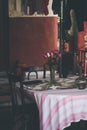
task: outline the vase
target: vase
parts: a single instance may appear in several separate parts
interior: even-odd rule
[[[75,81],[75,84],[78,89],[85,89],[87,87],[87,83],[85,79],[85,78],[80,75],[79,78],[78,77]]]
[[[55,85],[55,71],[54,67],[50,67],[50,86]]]

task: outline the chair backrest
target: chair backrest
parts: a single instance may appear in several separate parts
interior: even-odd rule
[[[43,73],[43,78],[45,78],[46,73],[45,66],[29,66],[28,73],[28,79],[30,79],[30,74],[33,72],[37,73],[36,74],[36,78],[37,80],[39,76],[38,75],[40,74],[38,74],[41,70]]]
[[[14,113],[15,111],[19,104],[20,105],[22,106],[20,107],[24,107],[25,103],[25,99],[24,101],[25,97],[24,94],[23,81],[24,81],[22,77],[22,74],[20,78],[13,73],[8,73],[9,81],[10,88],[12,93],[12,101]],[[18,87],[17,85],[18,82]]]
[[[34,73],[36,79],[40,78],[39,77],[38,74],[39,76],[38,72],[42,71],[43,73],[43,78],[47,77],[46,76],[46,72],[45,65],[41,66],[30,66],[26,65],[28,66],[22,65],[21,65],[17,68],[16,69],[16,77],[17,75],[20,79],[21,76],[21,80],[24,80],[25,79],[26,71],[28,74],[26,78],[29,80],[32,72],[33,73]]]
[[[16,113],[16,109],[19,104],[19,102],[17,101],[19,101],[18,97],[19,99],[18,95],[17,86],[16,88],[16,83],[21,81],[21,78],[17,77],[14,73],[8,72],[8,76],[9,84],[12,96],[12,103],[14,115]],[[21,103],[22,101],[20,97]]]

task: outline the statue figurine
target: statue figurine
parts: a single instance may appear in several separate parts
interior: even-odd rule
[[[54,0],[49,0],[48,7],[48,15],[53,15],[52,5],[53,1]]]
[[[72,38],[73,46],[74,50],[72,51],[76,52],[78,48],[78,27],[75,13],[74,9],[71,9],[70,11],[71,25],[70,30],[69,28],[68,33]]]

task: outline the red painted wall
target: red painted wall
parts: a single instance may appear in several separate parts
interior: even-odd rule
[[[56,16],[45,16],[41,17],[37,16],[39,17],[22,17],[10,18],[9,21],[9,35],[10,59],[10,63],[12,63],[16,61],[16,60],[20,60],[20,62],[25,63],[29,65],[43,65],[45,61],[43,55],[48,51],[53,50],[57,50],[57,41],[58,31],[57,21],[58,21]]]
[[[84,21],[84,31],[78,33],[78,49],[80,50],[84,50],[85,49],[84,38],[84,37],[87,33],[87,21]]]
[[[78,34],[78,49],[80,50],[84,50],[84,33],[85,35],[84,31],[80,32]]]
[[[87,33],[87,21],[84,21],[84,31],[86,35]]]

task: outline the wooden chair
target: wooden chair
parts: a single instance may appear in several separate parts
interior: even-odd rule
[[[21,67],[22,75],[23,77],[24,73],[24,72],[28,72],[28,81],[30,78],[31,73],[35,73],[36,79],[38,79],[39,75],[38,77],[38,72],[42,71],[43,73],[43,78],[47,77],[46,76],[46,72],[44,64],[43,66],[29,66],[25,67],[27,66],[23,66]]]
[[[38,120],[39,115],[36,103],[33,101],[31,101],[31,98],[25,94],[23,86],[24,80],[24,76],[23,78],[24,74],[25,70],[22,70],[22,73],[23,75],[20,76],[20,78],[16,77],[16,75],[12,73],[13,74],[8,75],[12,77],[9,78],[11,81],[8,82],[12,85],[11,86],[13,85],[13,89],[14,88],[16,89],[14,90],[16,94],[15,98],[15,102],[16,106],[14,105],[15,110],[12,112],[16,113],[20,110],[22,112],[23,116],[23,122],[24,130],[27,129],[35,130],[37,128],[39,130],[39,118]],[[17,98],[18,94],[19,96],[21,101],[21,105],[19,105]],[[19,85],[17,89],[16,83],[19,82]],[[15,111],[16,110],[18,111]]]
[[[13,74],[8,73],[8,78],[7,76],[9,83],[8,81],[8,85],[7,83],[5,87],[5,85],[3,86],[2,84],[2,90],[0,92],[0,129],[5,130],[3,129],[8,129],[9,127],[9,130],[12,130],[14,128],[15,130],[18,129],[20,122],[21,124],[21,126],[19,126],[25,130],[25,126],[26,128],[24,120],[24,115],[23,110],[21,106],[17,104],[17,102],[16,97],[17,99],[16,91],[13,80]],[[5,127],[7,126],[8,128]]]

